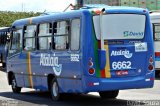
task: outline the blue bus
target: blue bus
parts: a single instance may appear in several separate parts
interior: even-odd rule
[[[7,44],[9,43],[7,43],[9,39],[8,38],[10,32],[10,28],[8,27],[1,27],[0,30],[0,67],[5,68],[6,66],[7,53],[8,49],[6,48],[8,48]]]
[[[123,7],[115,7],[95,5],[83,7],[81,9],[72,11],[29,18],[15,21],[12,26],[13,31],[11,36],[9,52],[8,51],[7,65],[8,81],[12,88],[13,92],[19,93],[23,87],[36,89],[43,91],[50,91],[53,100],[60,100],[63,93],[81,93],[98,92],[102,98],[115,98],[118,96],[119,90],[128,89],[148,88],[152,88],[154,83],[154,53],[152,32],[148,10],[139,8]]]

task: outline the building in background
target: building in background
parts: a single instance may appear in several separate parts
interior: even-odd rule
[[[106,4],[112,6],[119,6],[120,4],[120,0],[84,0],[84,4]]]
[[[150,10],[160,10],[160,0],[84,0],[84,4],[106,4],[112,6],[126,6],[135,7],[146,8]]]

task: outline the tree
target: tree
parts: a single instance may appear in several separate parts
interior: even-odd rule
[[[31,12],[18,12],[4,11],[0,11],[0,27],[10,27],[15,20],[26,18],[31,17],[38,16],[42,13],[36,12],[37,13]]]

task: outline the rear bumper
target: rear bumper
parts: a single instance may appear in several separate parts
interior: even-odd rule
[[[84,76],[85,81],[85,85],[84,86],[85,92],[96,92],[103,91],[116,90],[131,89],[147,88],[152,88],[154,84],[154,80],[150,80],[150,78],[140,77],[142,76],[137,77],[133,77],[121,78],[97,78],[88,76]]]

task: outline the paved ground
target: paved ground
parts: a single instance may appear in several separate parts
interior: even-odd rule
[[[58,102],[54,102],[50,100],[49,93],[47,92],[40,92],[29,89],[22,89],[22,93],[20,94],[16,94],[12,93],[11,88],[9,85],[8,87],[6,75],[4,72],[0,71],[0,106],[18,106],[33,106],[44,105],[44,106],[48,105],[59,106],[85,106],[91,106],[89,105],[96,106],[120,106],[139,105],[145,106],[149,103],[152,103],[149,105],[155,106],[159,106],[160,104],[160,80],[155,80],[155,84],[154,88],[148,89],[142,89],[126,90],[120,91],[120,93],[117,99],[111,100],[103,100],[99,97],[98,93],[82,94],[69,94],[64,96],[63,101]],[[149,100],[158,100],[156,101],[147,101]]]

